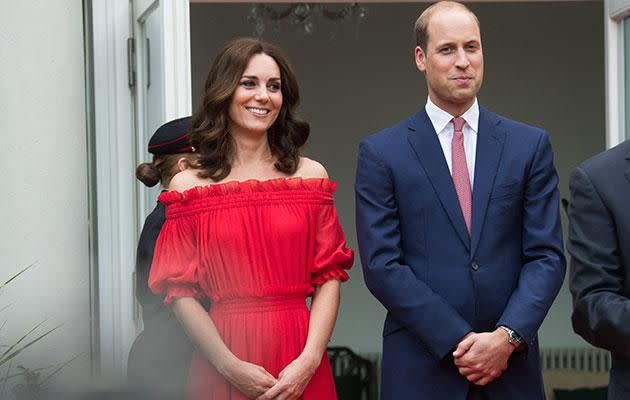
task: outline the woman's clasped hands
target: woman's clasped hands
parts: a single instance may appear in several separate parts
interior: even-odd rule
[[[321,359],[307,355],[303,353],[283,369],[276,378],[261,366],[241,360],[235,360],[228,366],[222,368],[224,377],[236,388],[246,396],[253,400],[297,400],[301,396],[320,363]]]
[[[276,385],[278,380],[261,366],[241,360],[237,359],[224,368],[219,368],[220,371],[227,381],[250,399],[255,399]]]
[[[311,357],[303,353],[283,369],[279,374],[278,379],[274,386],[258,397],[255,400],[295,400],[299,399],[320,364],[321,358]]]

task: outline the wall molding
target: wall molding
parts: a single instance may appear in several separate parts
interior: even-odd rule
[[[606,86],[605,90],[606,104],[606,147],[610,148],[620,143],[625,139],[623,133],[625,129],[624,90],[625,79],[624,76],[624,52],[623,29],[623,20],[617,20],[613,19],[611,14],[604,12],[605,42],[605,78]],[[626,0],[620,1],[616,1],[617,5],[613,7],[614,0],[605,0],[605,10],[610,10],[618,6],[623,2],[630,7],[630,1]]]
[[[128,350],[135,336],[133,321],[133,293],[132,276],[136,241],[135,214],[134,150],[133,105],[127,77],[127,38],[131,36],[130,27],[130,2],[111,0],[92,1],[94,76],[94,137],[96,173],[96,209],[98,221],[96,230],[98,241],[97,255],[98,315],[94,316],[99,319],[99,372],[102,379],[119,383],[125,379]]]

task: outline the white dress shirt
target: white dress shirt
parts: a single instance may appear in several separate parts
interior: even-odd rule
[[[454,133],[454,126],[452,122],[453,116],[438,107],[428,97],[425,109],[437,134],[446,161],[452,176],[452,140]],[[465,154],[469,173],[471,188],[473,188],[476,153],[479,113],[479,106],[476,98],[474,104],[464,113],[460,116],[466,121],[463,128]]]

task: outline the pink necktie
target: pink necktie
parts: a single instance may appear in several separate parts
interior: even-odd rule
[[[457,195],[467,228],[469,233],[471,232],[472,208],[472,198],[469,174],[464,145],[463,128],[465,121],[462,117],[456,117],[452,120],[454,127],[454,133],[452,141],[452,177]]]

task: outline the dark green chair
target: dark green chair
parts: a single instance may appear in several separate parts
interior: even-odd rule
[[[375,375],[376,369],[372,362],[356,354],[350,349],[346,347],[328,347],[327,351],[330,361],[336,387],[338,400],[376,400],[375,394],[377,393]]]

